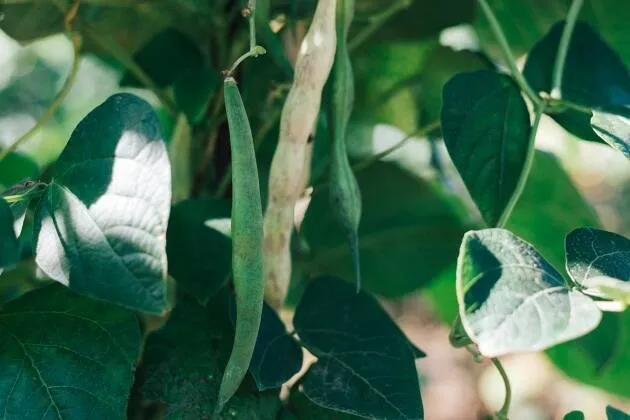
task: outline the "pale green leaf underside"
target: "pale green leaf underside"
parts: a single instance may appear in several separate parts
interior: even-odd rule
[[[567,270],[575,282],[588,289],[594,294],[601,297],[620,301],[626,304],[630,304],[630,240],[618,234],[594,228],[580,228],[571,232],[566,239]]]
[[[463,326],[470,337],[478,346],[481,353],[489,358],[511,353],[543,350],[552,346],[581,336],[593,330],[601,320],[601,312],[590,298],[567,287],[561,276],[531,245],[504,229],[487,229],[468,232],[463,239],[457,266],[457,294]]]
[[[131,94],[116,94],[92,111],[77,127],[57,163],[52,182],[37,211],[34,229],[36,237],[36,262],[53,279],[81,293],[131,308],[152,313],[162,313],[166,308],[166,275],[167,269],[165,243],[171,196],[171,177],[167,151],[160,134],[157,117],[148,103]]]
[[[630,119],[623,116],[606,113],[604,112],[594,111],[591,120],[591,125],[596,134],[613,148],[623,153],[625,157],[630,159]]]

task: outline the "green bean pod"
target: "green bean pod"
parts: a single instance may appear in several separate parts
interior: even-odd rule
[[[332,147],[330,173],[330,181],[329,195],[333,214],[348,240],[355,269],[357,292],[361,287],[361,282],[358,232],[362,209],[360,190],[349,161],[346,146],[348,125],[354,102],[354,84],[352,67],[347,42],[349,29],[354,13],[354,0],[338,0],[336,17],[337,39],[336,57],[332,72],[331,100],[328,113],[331,131]]]
[[[231,229],[232,235],[232,274],[236,297],[236,324],[233,348],[224,373],[220,387],[216,410],[217,414],[238,389],[249,367],[260,326],[264,292],[264,282],[262,260],[263,226],[262,208],[257,167],[252,134],[244,105],[235,80],[231,77],[227,77],[224,82],[224,95],[229,129],[232,165],[232,188],[233,192]]]

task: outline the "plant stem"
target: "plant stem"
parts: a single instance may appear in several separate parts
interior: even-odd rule
[[[562,77],[563,79],[564,68],[572,34],[581,8],[583,4],[583,0],[573,0],[567,16],[559,44],[553,69],[552,80],[552,88],[550,94],[551,98],[556,99],[560,99],[561,97]]]
[[[500,47],[511,74],[513,78],[519,86],[521,90],[525,93],[534,104],[535,106],[539,106],[542,102],[540,97],[533,90],[517,67],[516,61],[510,49],[509,45],[502,29],[497,19],[492,10],[489,6],[486,0],[477,0],[485,16],[488,20],[492,31]]]
[[[440,127],[440,121],[438,120],[418,129],[405,137],[397,143],[382,151],[352,166],[353,172],[357,173],[365,169],[384,157],[392,153],[402,147],[409,141],[415,137],[422,136]]]
[[[509,378],[503,366],[498,358],[492,358],[491,360],[494,365],[497,369],[504,383],[505,389],[505,398],[504,403],[500,410],[497,412],[496,417],[500,420],[507,420],[511,401],[511,388]]]
[[[265,48],[256,44],[256,21],[255,17],[256,7],[256,0],[248,0],[248,6],[243,11],[243,16],[247,17],[249,21],[249,34],[250,42],[249,51],[237,58],[233,65],[225,73],[225,77],[231,76],[239,65],[249,57],[257,57],[266,53]]]
[[[386,10],[370,18],[368,26],[364,27],[348,44],[349,51],[353,51],[385,24],[389,19],[397,13],[407,8],[412,4],[413,0],[398,0],[390,5]]]
[[[532,167],[536,148],[535,147],[535,142],[539,124],[545,108],[544,104],[542,104],[536,108],[534,121],[528,141],[526,159],[515,189],[498,222],[497,227],[502,228],[505,226],[524,190]]]
[[[35,125],[6,148],[0,152],[0,162],[28,140],[53,117],[55,113],[61,105],[75,83],[79,67],[80,59],[81,37],[77,34],[69,34],[72,42],[73,50],[73,59],[70,71],[64,84],[61,89],[57,94],[53,101],[42,116],[38,119]]]

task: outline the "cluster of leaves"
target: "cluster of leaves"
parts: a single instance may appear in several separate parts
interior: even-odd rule
[[[349,144],[351,152],[380,142],[378,124],[387,124],[410,133],[429,126],[432,147],[442,139],[468,193],[453,189],[448,160],[433,147],[420,149],[432,162],[408,166],[402,157],[373,161],[378,151],[370,149],[370,162],[356,171],[363,204],[360,235],[364,292],[357,294],[350,283],[354,270],[344,236],[331,216],[326,190],[327,138],[320,133],[315,140],[311,176],[314,193],[294,242],[294,277],[288,304],[295,306],[290,333],[275,311],[266,305],[248,377],[221,415],[225,418],[306,419],[339,418],[422,419],[423,411],[415,359],[425,355],[408,341],[371,294],[394,298],[425,288],[446,322],[459,317],[456,345],[476,344],[483,355],[493,357],[515,352],[547,349],[552,360],[570,376],[623,396],[630,396],[626,375],[630,362],[627,343],[630,265],[628,239],[600,229],[597,218],[553,157],[533,149],[538,118],[543,111],[569,132],[582,139],[606,143],[630,157],[627,105],[630,101],[627,40],[616,21],[628,7],[625,2],[605,0],[606,14],[594,4],[584,6],[568,45],[560,100],[552,96],[552,75],[565,24],[568,2],[531,0],[489,1],[514,52],[530,52],[522,75],[538,97],[533,126],[520,82],[496,69],[500,51],[489,22],[471,0],[411,2],[406,13],[391,14],[409,2],[357,1],[357,23],[350,36],[357,89],[355,124]],[[0,161],[0,182],[7,188],[0,201],[0,266],[5,283],[19,275],[17,290],[4,286],[0,322],[3,338],[0,410],[9,418],[209,418],[214,410],[220,379],[231,348],[234,330],[234,305],[230,281],[231,257],[228,149],[219,85],[220,74],[246,46],[246,25],[238,17],[240,1],[165,1],[154,4],[124,0],[109,5],[85,0],[78,10],[74,29],[84,37],[83,50],[124,65],[121,86],[149,88],[162,102],[154,107],[130,93],[116,93],[86,116],[75,129],[58,160],[39,182],[14,183],[34,172],[24,154],[14,153]],[[277,137],[283,86],[292,74],[285,31],[311,16],[315,1],[258,1],[259,39],[269,56],[244,63],[238,77],[254,131],[264,201],[269,166]],[[0,28],[16,40],[26,43],[64,30],[65,1],[4,4]],[[457,50],[438,43],[440,30],[461,23],[472,23],[484,51]],[[302,369],[304,349],[317,357],[281,402],[279,387]],[[352,37],[375,24],[386,23],[361,45],[352,45]],[[281,15],[288,23],[276,34],[268,23]],[[608,419],[628,417],[609,407]],[[419,154],[409,143],[401,155]],[[570,280],[554,268],[566,265]],[[439,176],[425,175],[428,166]],[[468,194],[477,208],[470,211]]]

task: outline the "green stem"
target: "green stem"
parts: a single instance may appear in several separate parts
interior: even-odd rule
[[[536,148],[535,147],[535,142],[539,124],[544,111],[544,105],[541,105],[536,108],[534,121],[528,141],[525,163],[519,178],[514,192],[511,197],[498,222],[497,227],[502,228],[505,226],[524,190],[532,167]]]
[[[0,162],[11,153],[28,140],[42,127],[50,120],[61,105],[75,83],[78,72],[80,60],[80,52],[81,40],[78,34],[70,34],[73,47],[73,59],[71,68],[67,78],[64,84],[46,111],[33,127],[26,132],[0,153]]]
[[[250,44],[249,51],[237,58],[237,59],[227,72],[225,72],[225,77],[230,77],[241,63],[250,57],[257,57],[266,53],[265,48],[256,44],[256,0],[249,0],[247,8],[244,10],[243,15],[247,17],[249,21],[249,32]]]
[[[504,33],[497,19],[492,10],[489,6],[486,0],[478,0],[478,1],[483,13],[489,22],[491,30],[497,41],[502,52],[507,65],[513,78],[519,86],[521,90],[525,93],[534,104],[535,106],[539,106],[542,102],[539,96],[533,90],[519,70]]]
[[[508,420],[508,414],[511,402],[511,388],[509,378],[503,366],[500,361],[496,358],[492,358],[491,360],[494,365],[497,369],[504,383],[505,389],[505,398],[504,403],[500,410],[496,414],[496,418],[500,420]]]
[[[353,172],[357,173],[365,169],[374,163],[397,150],[406,144],[407,142],[416,137],[425,135],[440,127],[440,121],[435,121],[427,125],[418,129],[414,132],[406,136],[402,140],[386,149],[352,166]]]
[[[392,4],[385,10],[377,15],[370,18],[368,26],[362,29],[348,44],[349,51],[352,51],[359,47],[362,43],[370,37],[388,21],[393,16],[397,13],[409,7],[413,2],[413,0],[398,0]]]
[[[567,16],[559,44],[553,69],[552,80],[552,88],[550,94],[551,98],[557,99],[561,99],[561,91],[564,68],[572,34],[581,8],[583,4],[583,0],[573,0]]]
[[[256,0],[249,0],[248,8],[251,14],[249,18],[250,43],[250,51],[253,51],[256,47],[256,35],[255,18],[256,4]]]

